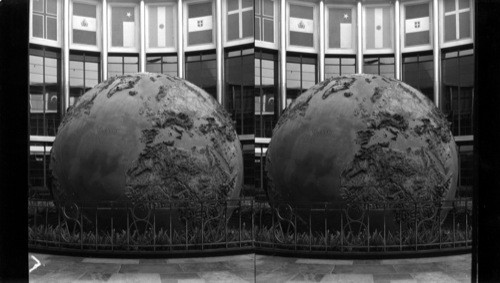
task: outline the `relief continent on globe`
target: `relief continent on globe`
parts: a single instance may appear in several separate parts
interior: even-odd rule
[[[458,163],[457,148],[445,117],[426,96],[403,82],[375,75],[361,74],[330,78],[316,85],[298,97],[281,116],[274,130],[266,158],[268,175],[271,184],[266,191],[271,203],[283,201],[295,205],[302,202],[332,202],[337,201],[378,203],[391,202],[438,202],[455,197],[458,173]]]
[[[50,165],[53,177],[52,193],[56,201],[82,202],[89,201],[127,201],[135,204],[140,203],[180,200],[198,202],[202,200],[222,200],[239,197],[242,184],[243,164],[241,146],[228,114],[209,94],[187,81],[168,75],[142,73],[133,75],[114,77],[98,85],[83,95],[65,116],[60,126],[52,148]]]

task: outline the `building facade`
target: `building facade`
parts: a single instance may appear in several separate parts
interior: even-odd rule
[[[474,0],[465,0],[240,0],[30,0],[30,92],[30,188],[46,188],[50,148],[62,116],[88,89],[112,76],[140,72],[155,72],[175,75],[195,83],[217,99],[230,114],[244,149],[244,195],[261,195],[266,184],[264,157],[279,115],[298,95],[315,84],[331,76],[358,73],[378,74],[402,80],[420,90],[442,110],[450,122],[460,153],[460,171],[459,186],[466,189],[472,187],[472,103],[474,94]]]

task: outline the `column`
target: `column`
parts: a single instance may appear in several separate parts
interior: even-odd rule
[[[184,42],[183,37],[183,7],[182,0],[178,0],[177,3],[177,53],[178,61],[177,68],[178,74],[177,74],[179,78],[184,78],[184,51],[183,46]]]
[[[433,15],[432,22],[433,42],[434,64],[434,101],[435,105],[439,108],[440,107],[441,91],[440,93],[441,81],[441,72],[440,68],[441,64],[440,65],[441,57],[440,45],[439,22],[439,9],[438,0],[433,0],[432,5],[433,5],[432,12],[432,17]]]
[[[361,0],[358,0],[357,5],[357,56],[356,60],[357,64],[356,69],[356,73],[360,74],[361,73],[363,72],[363,41],[362,33],[363,35],[362,20],[362,9]]]
[[[141,0],[140,3],[140,33],[140,53],[139,58],[140,62],[139,67],[139,72],[146,72],[146,52],[145,45],[146,47],[145,40],[145,34],[146,30],[145,19],[145,5],[144,0]]]
[[[222,0],[216,0],[216,47],[217,81],[217,100],[222,106],[223,102],[222,92],[223,87],[222,80],[223,62],[222,31],[222,16],[223,18],[222,11]]]
[[[320,43],[319,50],[318,58],[319,68],[319,82],[323,81],[325,78],[325,74],[324,70],[325,66],[325,15],[324,0],[321,0],[319,4],[319,10],[320,14],[319,19],[319,45]]]
[[[69,66],[70,34],[70,21],[71,23],[70,17],[69,0],[64,0],[63,5],[63,49],[62,56],[63,72],[62,70],[63,76],[63,92],[61,98],[62,100],[60,104],[62,109],[61,110],[61,115],[63,116],[70,105],[69,104],[69,94],[70,90],[69,81]]]
[[[395,78],[399,80],[401,79],[401,45],[400,24],[400,2],[401,1],[397,0],[395,2],[395,38],[394,36],[395,44]]]
[[[280,31],[279,55],[279,63],[280,85],[280,97],[279,106],[280,112],[278,116],[281,116],[281,111],[286,108],[286,0],[280,0],[280,28],[279,33]]]
[[[107,67],[108,59],[108,11],[107,0],[102,0],[102,46],[101,61],[102,69],[101,67],[102,73],[102,79],[103,81],[107,79],[108,75],[108,65]]]

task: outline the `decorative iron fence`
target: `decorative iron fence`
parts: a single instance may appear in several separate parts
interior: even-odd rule
[[[29,202],[29,219],[28,224],[29,248],[33,250],[81,252],[87,254],[169,255],[237,250],[245,251],[283,253],[302,255],[354,256],[359,255],[392,256],[433,252],[470,252],[472,242],[472,202],[470,198],[436,203],[415,202],[411,203],[308,203],[291,205],[286,203],[275,203],[271,206],[266,202],[253,199],[218,201],[147,203],[136,204],[124,202],[55,203],[51,201],[31,198]]]

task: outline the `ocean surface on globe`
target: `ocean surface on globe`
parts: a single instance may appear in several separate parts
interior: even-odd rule
[[[113,77],[99,84],[83,95],[67,113],[61,123],[51,151],[52,191],[55,201],[86,202],[129,202],[133,204],[184,201],[197,205],[204,201],[219,201],[239,197],[242,184],[243,165],[241,145],[228,113],[205,91],[185,80],[168,75],[147,73]]]
[[[270,184],[266,191],[271,204],[283,202],[296,207],[300,204],[333,202],[385,204],[398,203],[409,207],[427,202],[438,203],[455,197],[458,173],[458,162],[457,149],[447,121],[442,113],[428,98],[412,87],[400,81],[376,75],[360,74],[330,78],[314,86],[299,96],[283,113],[276,126],[267,152],[266,166]]]

